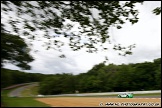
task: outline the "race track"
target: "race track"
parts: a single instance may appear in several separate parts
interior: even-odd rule
[[[148,95],[142,96],[143,95],[139,96],[136,96],[134,93],[134,98],[161,98],[161,95]],[[96,96],[99,97],[112,98],[117,98],[117,96]]]
[[[43,95],[43,98],[35,98],[35,99],[44,103],[48,104],[53,107],[161,107],[161,95],[140,95],[142,96],[137,95],[137,97],[134,93],[134,98],[117,98],[117,95],[113,96],[100,95],[92,97],[89,96],[85,96],[89,93],[86,93],[86,95],[84,94],[79,94],[79,96],[75,96],[71,97],[70,96],[69,94],[55,95],[50,96],[46,95]],[[20,87],[10,92],[9,95],[11,97],[21,97],[21,92],[26,89],[27,89],[32,86],[38,86],[38,83],[34,83],[32,84]],[[31,96],[28,97],[32,97],[32,94]],[[72,94],[75,95],[77,94]]]
[[[7,95],[10,97],[21,97],[21,92],[24,90],[30,88],[28,87],[38,86],[38,83],[31,83],[33,84],[26,85],[18,88],[12,91]],[[31,96],[33,96],[32,94]]]

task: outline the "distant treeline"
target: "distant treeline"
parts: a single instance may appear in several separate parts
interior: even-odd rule
[[[96,65],[90,70],[86,73],[82,73],[78,75],[66,74],[59,74],[48,77],[41,82],[40,84],[40,88],[39,90],[41,94],[53,94],[70,93],[81,92],[79,93],[92,92],[110,92],[114,91],[115,92],[143,90],[157,90],[161,89],[161,58],[157,58],[159,59],[156,59],[152,62],[148,62],[132,64],[127,64],[129,65],[124,64],[120,65],[116,65],[112,64],[106,65],[103,63]]]
[[[3,88],[16,84],[26,83],[33,82],[38,82],[42,80],[42,78],[43,80],[45,76],[44,74],[36,73],[30,73],[22,72],[17,70],[13,70],[2,68],[1,69],[1,88]]]
[[[159,59],[156,59],[152,62],[148,62],[132,64],[126,64],[118,65],[112,64],[106,65],[103,63],[96,65],[90,70],[86,73],[82,73],[78,75],[68,74],[65,73],[61,74],[55,74],[47,75],[36,73],[28,73],[17,71],[5,69],[1,69],[1,88],[4,87],[14,84],[24,83],[31,82],[40,82],[39,92],[42,94],[52,94],[71,93],[100,92],[110,92],[114,91],[115,92],[122,91],[126,91],[147,90],[157,90],[161,89],[161,58],[157,58]]]

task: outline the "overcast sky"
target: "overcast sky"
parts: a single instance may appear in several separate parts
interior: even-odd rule
[[[156,7],[161,5],[161,1],[145,1],[143,5],[136,5],[139,10],[139,22],[133,25],[131,25],[131,23],[124,24],[122,29],[118,30],[117,31],[114,27],[110,29],[110,33],[112,37],[113,42],[123,44],[121,45],[127,46],[132,44],[136,44],[136,48],[132,49],[133,53],[134,54],[130,55],[125,56],[127,57],[119,56],[117,52],[110,50],[107,52],[103,52],[90,54],[83,51],[74,52],[65,47],[63,52],[66,56],[66,58],[59,58],[58,56],[63,53],[61,53],[57,51],[52,50],[47,50],[44,48],[42,48],[41,43],[39,45],[39,42],[35,42],[35,44],[34,48],[39,50],[39,52],[33,53],[35,52],[31,52],[32,55],[35,59],[36,60],[29,64],[32,66],[32,70],[27,71],[25,72],[38,73],[48,74],[63,73],[72,73],[74,74],[85,73],[89,70],[95,65],[100,63],[104,61],[105,54],[106,55],[107,55],[109,60],[107,64],[111,63],[116,64],[121,64],[136,63],[148,61],[153,61],[153,60],[161,57],[161,15],[158,15],[152,14],[152,10]],[[8,68],[14,70],[20,70],[20,68],[10,64],[6,64],[4,68]]]

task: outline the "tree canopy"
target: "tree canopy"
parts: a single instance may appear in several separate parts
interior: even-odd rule
[[[86,51],[91,53],[96,52],[99,50],[106,50],[110,47],[103,45],[106,44],[111,44],[109,32],[109,27],[116,27],[117,29],[121,29],[124,23],[129,22],[133,24],[137,23],[139,19],[138,16],[138,10],[134,8],[137,3],[143,3],[143,1],[129,1],[125,2],[113,1],[1,1],[2,7],[1,6],[2,19],[1,23],[5,25],[9,24],[12,28],[14,33],[18,33],[20,35],[29,36],[27,37],[34,40],[39,36],[36,32],[40,30],[44,32],[44,38],[49,39],[49,42],[45,44],[47,48],[53,48],[58,50],[62,50],[59,48],[65,44],[56,38],[57,37],[63,36],[70,40],[68,44],[72,50],[76,51],[86,47]],[[114,45],[114,50],[118,50],[122,51],[121,55],[132,54],[131,49],[135,47],[134,44],[127,47],[123,47],[119,44]],[[12,11],[15,15],[11,16]],[[2,17],[8,15],[8,18]],[[7,19],[8,23],[4,23]],[[55,40],[50,41],[51,38]],[[100,45],[100,48],[97,46]]]
[[[34,60],[32,56],[29,53],[28,47],[27,45],[22,38],[16,35],[14,35],[7,33],[3,32],[3,28],[1,24],[1,66],[2,68],[3,64],[7,62],[12,63],[19,67],[23,69],[29,70],[31,67],[28,63],[33,61]]]
[[[46,77],[44,74],[36,73],[29,73],[16,70],[12,70],[3,68],[1,68],[1,89],[3,88],[17,84],[25,83],[34,82],[38,82],[42,80]]]
[[[52,48],[56,50],[61,51],[61,46],[68,45],[73,51],[77,51],[82,49],[86,49],[86,51],[90,53],[103,51],[108,50],[111,48],[108,44],[112,44],[114,50],[120,51],[118,55],[128,55],[132,54],[132,48],[135,48],[135,44],[127,46],[121,46],[123,45],[113,43],[110,38],[109,29],[112,27],[116,27],[117,29],[121,29],[123,24],[129,22],[133,24],[137,23],[139,20],[138,16],[139,10],[135,8],[136,4],[140,3],[141,5],[144,1],[85,1],[1,1],[1,22],[4,26],[4,30],[8,30],[10,34],[16,33],[19,36],[27,37],[31,40],[39,40],[40,36],[48,40],[48,42],[43,42],[48,49]],[[156,7],[153,11],[154,15],[159,15],[161,12],[161,7]],[[65,37],[68,41],[67,45],[60,39],[60,37]],[[37,32],[43,32],[43,37]],[[65,57],[65,55],[61,55],[60,57]],[[106,56],[106,60],[108,60]]]
[[[6,87],[15,84],[30,82],[40,82],[39,91],[40,94],[51,95],[57,94],[72,93],[101,92],[110,92],[114,91],[123,92],[128,90],[131,91],[152,90],[160,90],[161,88],[161,58],[157,58],[152,62],[147,62],[131,64],[126,64],[118,65],[112,64],[106,65],[102,63],[96,65],[91,69],[85,73],[81,73],[77,75],[70,74],[66,73],[58,74],[50,74],[28,73],[15,70],[13,70],[5,69],[1,68],[1,88]]]
[[[152,90],[160,90],[161,88],[161,80],[160,82],[161,76],[161,58],[157,58],[159,59],[156,59],[152,62],[145,62],[141,63],[116,65],[114,64],[104,65],[104,63],[99,63],[101,64],[96,65],[91,69],[85,73],[81,73],[78,75],[61,74],[57,75],[56,74],[46,78],[42,80],[40,84],[40,88],[39,92],[42,94],[54,94],[71,93],[75,93],[75,91],[79,91],[80,93],[103,92],[111,92],[113,91],[118,92],[131,91]]]

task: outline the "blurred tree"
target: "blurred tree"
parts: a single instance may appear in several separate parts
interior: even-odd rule
[[[31,82],[38,82],[42,80],[46,77],[46,75],[38,73],[28,73],[16,70],[12,70],[3,68],[1,68],[1,88],[6,88],[4,87],[10,86],[16,84],[26,83]]]
[[[40,84],[39,93],[44,94],[54,94],[69,93],[74,93],[75,91],[75,85],[74,76],[71,74],[64,74],[66,73],[62,74],[54,75],[53,76],[45,78]]]
[[[161,14],[161,7],[156,7],[153,11],[154,14],[157,15]]]
[[[1,88],[4,88],[13,84],[13,82],[14,82],[12,78],[13,78],[10,72],[6,71],[8,70],[6,69],[1,68]]]
[[[112,48],[107,45],[112,43],[110,38],[109,29],[112,27],[116,27],[117,29],[121,29],[123,24],[129,22],[133,24],[137,23],[139,19],[138,17],[139,11],[134,7],[138,3],[143,3],[143,1],[124,1],[126,2],[120,1],[1,1],[1,22],[4,26],[4,31],[9,30],[10,34],[17,33],[18,36],[25,36],[32,41],[40,38],[40,34],[37,32],[43,32],[43,38],[48,39],[48,42],[43,42],[48,49],[52,48],[56,50],[61,51],[61,46],[68,45],[73,51],[77,51],[84,48],[90,53],[104,51]],[[123,56],[132,54],[132,48],[135,48],[135,44],[130,45],[126,47],[119,44],[114,43],[113,49],[120,51],[118,55],[123,55]],[[161,7],[156,7],[153,11],[154,14],[159,15],[161,12]],[[65,44],[59,37],[64,37],[70,41]],[[60,57],[62,58],[66,57],[63,53]],[[107,61],[107,57],[105,57],[106,62]],[[21,63],[22,65],[26,63]]]
[[[70,93],[74,93],[76,89],[77,90],[81,93],[92,92],[110,92],[114,91],[123,92],[129,90],[127,91],[147,90],[157,90],[161,89],[161,58],[159,58],[154,60],[154,62],[148,62],[132,64],[124,65],[126,64],[118,65],[111,64],[107,66],[102,63],[96,65],[90,70],[86,73],[81,73],[78,75],[65,74],[51,75],[47,77],[41,82],[40,87],[40,93],[43,94],[53,94]]]
[[[46,38],[50,41],[46,43],[47,49],[54,47],[53,48],[61,51],[60,47],[65,45],[63,41],[53,37],[63,36],[69,39],[69,45],[72,50],[76,51],[85,48],[87,52],[91,53],[96,52],[99,50],[108,50],[109,47],[103,44],[111,44],[110,36],[108,31],[110,27],[116,27],[117,29],[121,29],[123,24],[129,22],[133,24],[137,23],[139,19],[138,16],[138,10],[134,8],[137,3],[143,3],[143,1],[128,1],[124,2],[116,1],[1,1],[1,12],[2,18],[1,16],[2,22],[0,22],[6,26],[9,24],[13,29],[12,32],[20,34],[21,32],[24,36],[28,36],[31,40],[35,40],[39,36],[35,33],[39,30],[44,31],[44,38]],[[121,55],[126,55],[132,54],[131,49],[135,47],[134,44],[127,47],[123,47],[119,44],[114,45],[114,50],[119,50]],[[13,11],[16,16],[10,16]],[[157,8],[155,13],[159,12]],[[9,17],[6,19],[6,15]],[[8,20],[8,23],[4,22]],[[53,38],[54,40],[49,40]],[[100,48],[97,46],[100,45]],[[75,29],[78,28],[78,30]]]
[[[156,86],[155,84],[156,88],[157,89],[161,89],[161,58],[156,59],[154,61],[154,65],[156,69],[155,72],[155,80]]]
[[[27,45],[24,41],[23,39],[18,36],[3,32],[4,29],[3,28],[1,24],[1,67],[3,67],[3,64],[6,62],[12,63],[19,67],[23,69],[29,70],[31,68],[28,64],[28,63],[33,61],[34,60],[32,56],[29,53]]]
[[[156,89],[161,89],[161,65],[160,63],[159,67],[155,72],[155,80],[156,86],[155,84]]]

